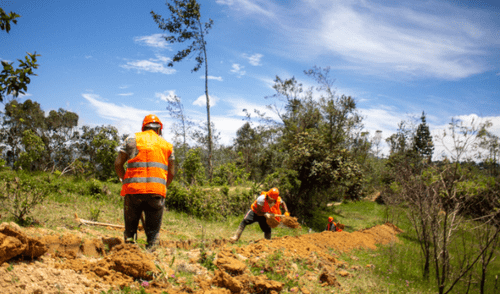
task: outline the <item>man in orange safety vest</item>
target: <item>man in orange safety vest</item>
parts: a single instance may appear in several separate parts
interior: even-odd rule
[[[137,228],[143,211],[145,215],[144,229],[147,239],[147,249],[157,244],[161,225],[167,188],[174,178],[174,160],[173,145],[161,137],[163,126],[160,120],[157,116],[150,114],[143,119],[142,131],[128,137],[120,148],[118,155],[115,161],[115,170],[122,184],[121,196],[124,196],[124,211],[125,229],[124,234],[125,242],[134,242],[137,237]],[[127,170],[123,168],[127,161]]]
[[[281,215],[280,205],[284,208],[286,217],[290,215],[289,214],[288,209],[285,203],[279,196],[279,191],[277,188],[273,188],[266,192],[262,192],[260,196],[256,199],[240,224],[234,236],[230,238],[230,242],[234,242],[238,241],[242,233],[246,226],[255,222],[258,222],[261,229],[264,233],[264,237],[267,239],[271,239],[271,227],[267,223],[266,219],[274,217],[273,214]],[[279,217],[276,218],[279,220]]]
[[[343,230],[341,229],[340,229],[334,221],[333,217],[330,216],[328,219],[328,223],[325,229],[325,231],[341,232]]]

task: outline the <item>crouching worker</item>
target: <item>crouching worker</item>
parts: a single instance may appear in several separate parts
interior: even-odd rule
[[[147,248],[151,247],[157,243],[161,225],[167,188],[174,178],[174,161],[173,146],[161,137],[163,125],[156,115],[148,115],[143,119],[142,131],[128,137],[120,148],[119,153],[115,161],[115,170],[122,184],[121,196],[124,196],[124,213],[125,227],[124,236],[125,242],[133,242],[136,238],[139,220],[144,211],[145,217],[144,229],[147,239]],[[127,162],[127,170],[124,169],[124,162]]]
[[[333,220],[334,220],[333,217],[329,217],[328,219],[328,223],[325,229],[325,231],[339,232],[342,231]]]
[[[285,215],[289,216],[288,208],[285,203],[279,196],[279,192],[277,188],[273,188],[266,192],[262,192],[260,196],[256,199],[240,224],[234,236],[230,238],[230,242],[234,242],[238,241],[242,233],[246,226],[255,222],[258,222],[261,229],[264,233],[264,237],[267,239],[271,239],[271,227],[267,224],[266,220],[273,217],[273,214],[281,215],[280,205],[285,211]]]

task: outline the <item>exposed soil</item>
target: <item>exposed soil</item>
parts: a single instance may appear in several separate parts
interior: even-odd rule
[[[351,277],[352,273],[346,271],[346,263],[337,259],[335,252],[346,252],[355,248],[375,249],[377,244],[385,244],[397,241],[397,234],[401,231],[390,223],[351,233],[347,232],[325,232],[308,234],[295,237],[287,236],[270,240],[262,239],[240,247],[234,245],[223,239],[217,239],[205,242],[203,251],[199,248],[200,240],[180,241],[162,241],[156,251],[148,252],[134,244],[123,244],[122,239],[104,236],[87,240],[80,231],[71,231],[56,234],[46,229],[22,229],[12,223],[1,223],[0,228],[0,288],[3,293],[98,293],[127,286],[137,289],[144,287],[148,293],[222,293],[279,293],[284,291],[298,293],[314,293],[307,286],[301,285],[289,288],[282,282],[269,279],[265,273],[274,273],[291,281],[299,279],[299,266],[303,267],[300,278],[314,281],[324,287],[342,288],[342,280]],[[215,269],[210,271],[199,263],[204,254],[215,254],[213,262]],[[183,260],[174,257],[177,250],[184,250],[187,258]],[[191,274],[194,278],[189,281],[186,274]]]

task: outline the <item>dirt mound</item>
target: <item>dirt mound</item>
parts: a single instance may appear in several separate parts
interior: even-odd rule
[[[29,237],[23,233],[18,225],[14,223],[2,223],[0,226],[0,264],[18,255],[29,258],[33,259],[38,257],[44,254],[48,250],[44,243],[39,240]]]
[[[46,235],[41,238],[32,238],[23,233],[17,225],[5,224],[0,225],[0,271],[0,287],[3,293],[33,293],[38,290],[43,292],[58,291],[68,293],[99,293],[108,289],[129,286],[138,289],[143,285],[148,293],[210,293],[278,293],[284,290],[285,283],[271,280],[265,273],[281,277],[286,280],[296,280],[300,278],[319,284],[324,287],[341,287],[341,280],[352,275],[344,270],[345,262],[338,260],[332,250],[346,252],[355,248],[364,248],[375,249],[377,244],[385,244],[398,241],[396,234],[402,231],[390,223],[351,233],[347,232],[325,232],[301,235],[297,237],[287,236],[268,240],[262,239],[241,247],[236,247],[221,239],[210,240],[160,241],[161,252],[148,253],[136,245],[124,244],[120,238],[107,238],[85,239],[81,235],[68,233],[55,235]],[[199,264],[201,248],[193,249],[186,253],[190,263],[181,260],[175,261],[176,251],[198,247],[202,242],[205,249],[217,253],[212,263],[217,267],[212,273]],[[38,261],[2,263],[17,256],[38,257]],[[311,293],[302,285],[287,290],[295,292]],[[186,277],[176,273],[185,273],[194,275],[193,281],[187,282]],[[298,261],[309,270],[299,273]],[[38,249],[44,247],[45,251]]]

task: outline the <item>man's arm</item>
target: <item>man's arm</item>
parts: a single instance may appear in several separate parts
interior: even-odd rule
[[[171,183],[175,175],[175,161],[170,158],[168,160],[168,167],[167,184],[167,188]]]
[[[118,152],[118,155],[116,159],[114,164],[115,168],[115,170],[120,180],[121,183],[125,175],[125,171],[124,167],[125,161],[126,163],[128,159],[128,155],[124,152]]]
[[[281,204],[281,207],[282,205],[286,213],[289,213],[288,209],[285,202],[283,201],[279,204]]]

